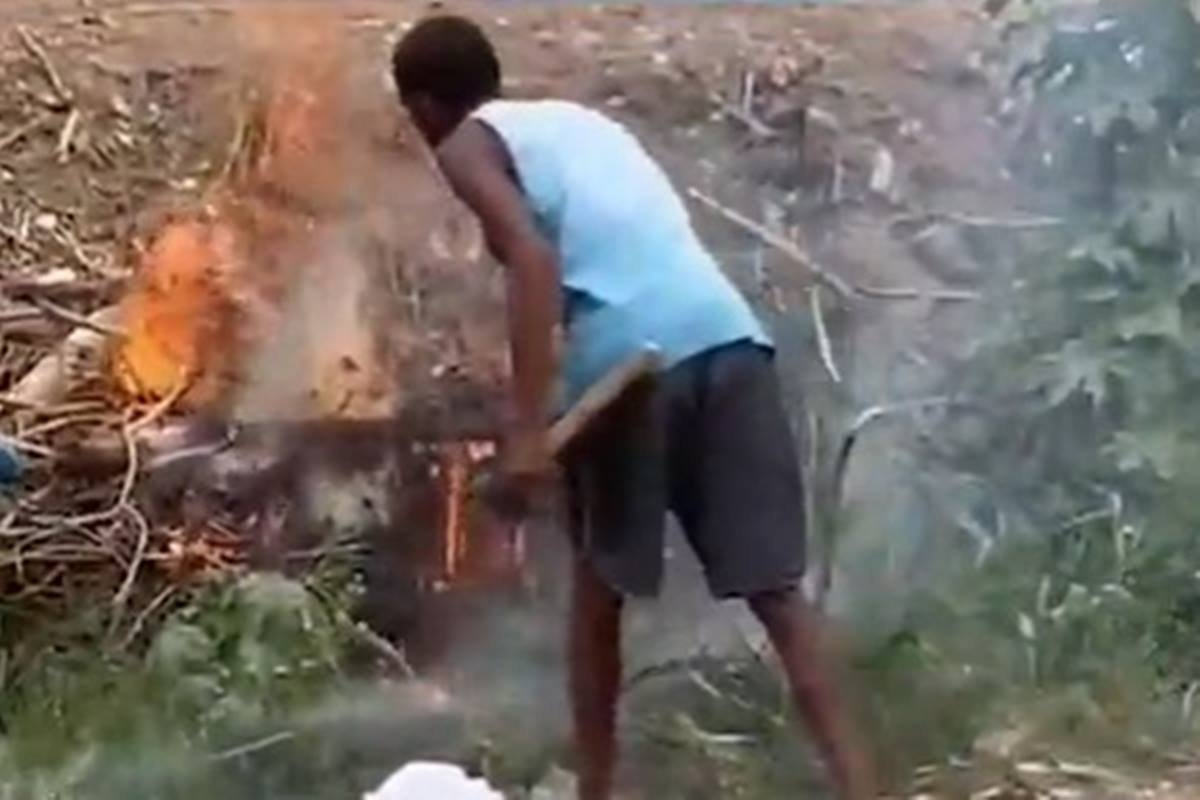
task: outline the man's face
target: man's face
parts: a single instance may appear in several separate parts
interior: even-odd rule
[[[434,147],[438,146],[442,140],[452,132],[455,124],[451,114],[440,104],[424,92],[402,97],[402,102],[418,130],[428,143]]]

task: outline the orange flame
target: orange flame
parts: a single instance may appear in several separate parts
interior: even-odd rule
[[[253,71],[269,76],[265,86],[248,94],[249,117],[239,132],[237,152],[202,210],[170,222],[157,232],[139,262],[134,285],[122,305],[123,326],[128,334],[115,353],[114,368],[119,388],[136,397],[151,399],[169,396],[183,379],[192,383],[184,399],[193,407],[221,402],[238,379],[247,348],[238,345],[256,334],[252,325],[262,319],[263,309],[279,303],[295,271],[280,263],[282,253],[302,251],[314,215],[341,200],[341,126],[345,123],[342,101],[343,62],[339,43],[330,38],[335,27],[316,17],[280,19],[278,15],[244,20],[262,61]],[[286,40],[276,34],[287,29]]]
[[[467,552],[467,526],[466,511],[471,465],[467,446],[461,443],[453,443],[442,448],[443,467],[445,476],[445,491],[443,496],[442,571],[445,579],[452,580],[457,576]]]
[[[238,247],[235,230],[220,221],[185,220],[168,225],[145,253],[140,268],[141,279],[135,291],[127,297],[122,309],[127,336],[123,341],[116,363],[118,380],[125,391],[137,396],[164,397],[180,388],[180,383],[198,378],[205,367],[214,364],[231,345],[235,308],[229,297],[226,280],[236,260]],[[218,391],[218,381],[208,373],[197,390],[208,399]]]

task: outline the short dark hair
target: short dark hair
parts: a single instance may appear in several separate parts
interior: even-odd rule
[[[499,61],[491,42],[476,24],[462,17],[449,15],[424,18],[397,43],[392,58],[393,77],[402,99],[417,93],[425,93],[441,104],[456,111],[466,111],[499,94],[501,77]]]

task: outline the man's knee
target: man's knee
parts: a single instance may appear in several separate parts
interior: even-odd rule
[[[758,619],[769,629],[794,621],[805,612],[806,602],[799,587],[793,586],[779,589],[761,592],[746,597],[747,604]]]
[[[584,611],[589,614],[602,616],[619,615],[623,606],[623,595],[608,584],[599,574],[589,560],[583,554],[576,554],[574,565],[574,582],[575,604],[578,611]]]

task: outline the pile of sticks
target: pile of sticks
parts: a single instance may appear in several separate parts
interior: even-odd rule
[[[131,406],[112,389],[106,359],[122,336],[116,304],[127,277],[117,245],[129,231],[117,229],[118,221],[162,191],[162,179],[141,168],[167,151],[178,151],[177,163],[187,163],[192,145],[186,125],[172,126],[170,136],[156,130],[152,115],[140,113],[157,98],[136,94],[137,83],[105,73],[95,63],[81,64],[87,52],[58,46],[53,33],[16,25],[0,60],[0,277],[0,446],[12,452],[23,471],[18,481],[0,487],[0,611],[6,640],[27,626],[83,608],[103,613],[109,636],[116,645],[131,645],[196,575],[236,568],[243,558],[235,537],[214,518],[200,530],[188,530],[149,514],[137,497],[139,440],[155,431],[170,412],[174,397],[151,407]],[[92,474],[63,468],[63,454],[97,435],[122,442],[117,469]],[[159,102],[160,116],[176,112]]]

